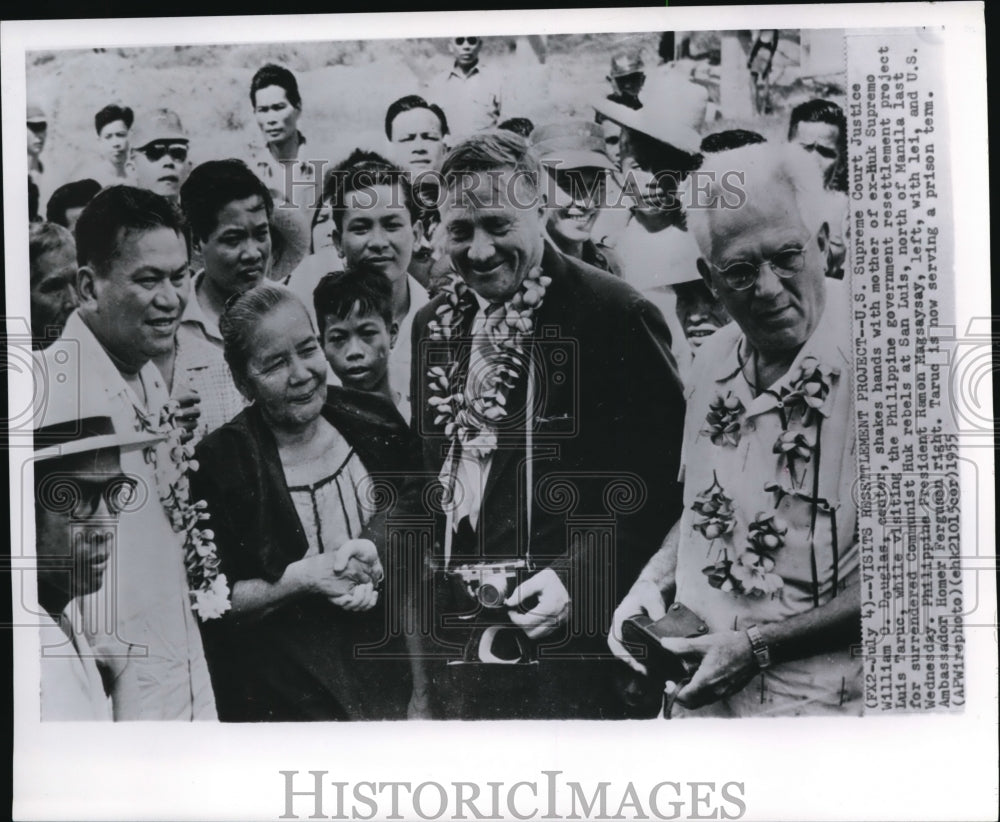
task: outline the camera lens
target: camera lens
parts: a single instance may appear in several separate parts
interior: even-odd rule
[[[502,608],[508,594],[509,577],[502,574],[495,574],[484,578],[477,590],[477,595],[480,602],[485,608]]]

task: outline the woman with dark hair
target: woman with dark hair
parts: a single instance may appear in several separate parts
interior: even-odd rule
[[[410,693],[410,677],[402,639],[395,640],[385,626],[386,606],[403,601],[392,585],[380,596],[385,567],[391,576],[396,571],[370,540],[376,500],[393,498],[408,468],[410,431],[392,404],[380,396],[326,385],[327,363],[304,305],[287,289],[265,284],[230,299],[220,321],[227,362],[238,387],[251,404],[233,420],[205,437],[195,451],[200,467],[191,477],[194,498],[206,501],[220,563],[232,591],[232,610],[202,627],[220,717],[224,722],[404,718]]]

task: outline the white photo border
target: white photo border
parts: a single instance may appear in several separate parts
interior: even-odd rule
[[[329,782],[479,782],[544,782],[543,771],[557,771],[589,788],[610,781],[610,816],[629,782],[642,795],[659,782],[743,782],[744,819],[994,819],[997,795],[997,641],[995,629],[966,629],[966,710],[958,715],[869,716],[855,721],[817,718],[685,722],[404,723],[241,726],[206,724],[41,724],[37,718],[37,641],[30,630],[14,631],[15,671],[15,819],[277,819],[285,810],[284,779],[278,771],[327,770]],[[28,316],[26,205],[22,190],[26,167],[20,123],[25,104],[25,53],[34,50],[88,47],[441,37],[473,30],[488,35],[758,28],[767,21],[780,28],[944,26],[952,142],[950,148],[955,226],[956,328],[960,334],[981,313],[989,269],[986,134],[985,35],[981,3],[914,4],[540,11],[15,22],[2,24],[5,266],[9,333],[16,333],[16,318]],[[963,536],[994,534],[994,509],[979,505],[979,522],[963,521]],[[10,402],[31,394],[30,374],[10,372]],[[10,488],[18,490],[27,449],[11,449]],[[30,525],[12,517],[11,545],[34,544]],[[995,589],[978,586],[993,599],[979,604],[996,624]],[[309,799],[296,803],[299,818],[309,818]]]

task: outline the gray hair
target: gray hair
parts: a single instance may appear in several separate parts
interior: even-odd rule
[[[461,175],[494,171],[510,170],[532,187],[535,192],[540,191],[541,165],[537,155],[526,140],[518,134],[504,130],[494,129],[476,134],[458,143],[444,159],[441,172],[447,186],[452,186]]]
[[[724,207],[742,207],[747,200],[753,200],[756,193],[769,188],[784,188],[793,199],[804,224],[814,230],[827,221],[830,212],[829,193],[825,190],[821,170],[813,157],[801,147],[793,144],[760,143],[706,155],[699,171],[685,182],[679,192],[680,201],[685,203],[688,225],[704,257],[710,258],[712,249],[712,214]]]
[[[32,223],[29,229],[29,265],[31,280],[35,278],[37,261],[45,254],[65,248],[69,249],[75,257],[76,251],[76,245],[72,233],[66,228],[58,224],[50,222]]]
[[[245,292],[233,296],[228,300],[218,323],[224,346],[224,357],[239,388],[246,380],[248,363],[252,355],[251,340],[254,331],[262,319],[280,306],[286,304],[296,304],[302,306],[304,314],[309,315],[300,299],[285,287],[264,283]]]

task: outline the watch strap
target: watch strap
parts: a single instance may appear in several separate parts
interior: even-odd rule
[[[746,628],[746,633],[749,639],[754,657],[760,669],[763,670],[771,666],[771,658],[769,649],[762,636],[759,629],[756,625],[751,625]]]

